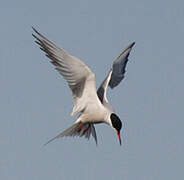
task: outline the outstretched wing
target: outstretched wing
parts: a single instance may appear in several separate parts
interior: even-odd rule
[[[104,105],[109,106],[112,111],[112,108],[110,104],[108,102],[106,95],[107,89],[109,85],[112,88],[116,87],[123,79],[126,71],[125,72],[126,65],[128,61],[128,57],[131,50],[135,43],[134,41],[133,43],[128,46],[115,60],[113,63],[112,67],[110,71],[107,76],[98,89],[97,93],[100,100]]]
[[[73,56],[63,49],[58,47],[57,45],[50,41],[35,29],[33,27],[33,29],[36,34],[32,34],[33,36],[36,40],[35,42],[39,45],[41,50],[45,52],[47,57],[51,59],[51,63],[55,66],[56,70],[65,78],[68,83],[69,86],[72,91],[72,95],[74,99],[76,105],[78,100],[80,99],[83,94],[84,87],[88,89],[91,89],[90,93],[96,94],[96,82],[94,73],[91,71],[89,67],[80,60],[77,58]],[[79,107],[74,106],[74,107],[73,114],[77,113],[83,110],[84,109],[86,104],[81,104],[80,102],[80,107],[78,106]],[[81,100],[81,102],[87,102],[82,100]],[[78,109],[75,113],[74,110]]]
[[[94,138],[97,146],[97,138],[95,128],[93,124],[91,123],[85,123],[79,122],[77,123],[76,123],[69,128],[64,131],[56,136],[56,137],[53,138],[43,145],[46,145],[52,141],[56,139],[61,137],[68,136],[75,137],[73,136],[83,137],[87,138],[89,140],[91,133]]]
[[[116,59],[113,64],[112,69],[112,74],[109,84],[110,87],[113,88],[115,87],[123,80],[126,70],[125,70],[127,62],[128,62],[128,57],[131,50],[135,43],[134,41],[133,43],[128,46]]]

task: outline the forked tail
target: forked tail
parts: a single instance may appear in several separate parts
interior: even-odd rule
[[[52,141],[58,138],[66,136],[72,136],[72,137],[76,136],[83,137],[83,136],[89,140],[91,133],[94,138],[97,146],[97,138],[95,128],[93,124],[91,123],[85,123],[79,122],[77,123],[76,123],[61,133],[44,144],[45,145],[46,145]]]

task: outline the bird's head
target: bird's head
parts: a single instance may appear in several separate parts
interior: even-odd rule
[[[113,128],[116,132],[117,133],[120,144],[121,146],[121,140],[120,131],[122,127],[122,123],[119,117],[114,113],[113,112],[110,116],[110,118],[112,125]]]

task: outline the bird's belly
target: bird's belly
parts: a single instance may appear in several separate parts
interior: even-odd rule
[[[82,121],[94,123],[101,123],[105,122],[106,112],[103,107],[96,105],[90,105],[90,106],[86,108],[81,117],[82,119]]]

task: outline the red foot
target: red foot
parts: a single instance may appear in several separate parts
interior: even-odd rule
[[[83,129],[84,123],[82,123],[78,131],[79,132]]]
[[[90,126],[88,124],[88,127],[83,131],[83,135],[84,134],[88,131]]]

